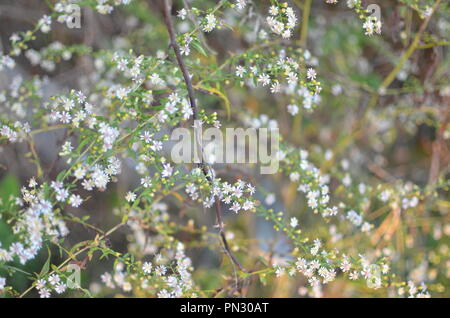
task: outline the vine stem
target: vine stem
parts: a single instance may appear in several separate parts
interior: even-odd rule
[[[168,33],[169,34],[170,44],[175,54],[178,65],[183,75],[187,90],[191,108],[193,112],[194,130],[198,119],[198,108],[197,106],[191,77],[181,54],[179,46],[176,40],[176,36],[171,14],[172,5],[171,0],[163,0],[163,10],[164,18]],[[242,272],[247,272],[244,268],[238,261],[231,251],[228,244],[224,231],[224,225],[222,221],[222,215],[220,201],[217,197],[215,203],[215,207],[217,226],[223,245],[225,252],[235,266],[237,266]],[[200,148],[200,161],[199,166],[206,178],[213,187],[213,180],[210,174],[210,169],[203,161],[203,152]]]
[[[419,43],[433,15],[437,10],[442,0],[437,0],[433,6],[430,14],[423,22],[409,47],[402,55],[399,62],[393,70],[387,75],[378,89],[378,91],[373,93],[370,98],[362,119],[356,125],[352,133],[344,138],[342,142],[337,144],[333,150],[334,158],[336,158],[337,154],[346,149],[349,144],[363,136],[366,130],[366,126],[368,119],[369,112],[377,105],[381,92],[384,94],[390,85],[395,79],[398,73],[402,68],[406,62],[417,49],[420,49]],[[332,159],[329,164],[323,168],[324,173],[330,168],[334,162]]]
[[[93,242],[80,249],[76,252],[74,253],[70,253],[68,258],[64,261],[54,270],[49,273],[49,276],[53,274],[57,271],[59,271],[67,264],[72,260],[76,261],[76,257],[82,253],[88,250],[94,246],[100,244],[100,241],[104,239],[121,227],[125,224],[121,222],[109,230],[109,231],[93,240]],[[26,290],[21,294],[20,294],[19,298],[22,298],[35,288],[36,284],[34,283]]]
[[[380,90],[384,90],[389,87],[389,86],[394,80],[398,73],[402,68],[406,62],[416,50],[424,32],[430,21],[433,14],[437,9],[440,4],[441,0],[437,0],[432,9],[432,11],[422,24],[419,30],[411,44],[407,50],[403,54],[399,62],[396,66],[388,75],[380,86]]]
[[[312,1],[313,0],[305,0],[304,6],[303,7],[302,24],[300,38],[300,45],[304,47],[306,47],[308,32],[308,28],[310,12]]]

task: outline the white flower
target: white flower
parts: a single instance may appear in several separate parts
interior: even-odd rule
[[[234,202],[230,209],[231,210],[235,212],[236,213],[238,213],[241,208],[239,204],[240,203]]]
[[[155,273],[157,276],[161,276],[165,275],[165,274],[167,270],[166,266],[162,265],[160,265],[155,268]]]
[[[213,14],[209,13],[211,14],[207,14],[205,18],[206,21],[203,26],[203,31],[206,32],[211,32],[216,27],[217,21],[216,17]]]
[[[249,183],[248,185],[247,183],[247,188],[250,194],[253,195],[255,193],[256,189],[256,188]]]
[[[276,198],[274,194],[272,193],[270,193],[266,196],[265,203],[270,206],[274,204],[276,200]]]
[[[163,164],[164,169],[163,169],[162,173],[162,177],[165,178],[170,177],[172,175],[173,171],[173,167],[168,163],[167,164]]]
[[[291,178],[289,179],[293,182],[295,182],[299,181],[300,175],[298,172],[292,172],[289,177]]]
[[[57,284],[55,290],[58,294],[60,294],[64,293],[66,289],[66,285],[65,284],[61,282],[62,283]]]
[[[274,94],[280,92],[281,88],[281,85],[278,80],[275,80],[271,86],[270,91]]]
[[[291,104],[287,106],[287,109],[289,113],[293,116],[294,116],[298,113],[299,109],[299,107],[298,106],[294,104]]]
[[[156,139],[150,147],[153,151],[160,151],[162,148],[162,142],[157,140]]]
[[[246,72],[246,70],[243,66],[239,65],[236,68],[236,76],[237,76],[241,78],[243,77],[243,76]]]
[[[51,26],[52,21],[50,16],[46,15],[44,15],[39,21],[38,23],[40,27],[41,32],[46,33],[48,33],[51,29],[50,24]]]
[[[316,71],[314,69],[310,68],[307,71],[307,78],[310,80],[315,80],[317,75]]]
[[[37,279],[35,286],[37,290],[43,289],[45,287],[46,283],[47,282],[43,279],[39,279],[38,281]]]
[[[51,295],[49,290],[47,288],[43,288],[39,290],[40,299],[41,298],[50,298]]]
[[[291,30],[287,29],[288,30],[283,31],[282,36],[284,39],[288,39],[290,38],[292,34]]]
[[[248,210],[252,210],[254,207],[254,203],[252,201],[248,200],[246,201],[245,201],[242,207],[242,209],[246,211]]]
[[[135,193],[130,191],[130,192],[127,193],[125,197],[126,201],[131,202],[132,202],[136,199],[136,195]]]
[[[260,74],[257,81],[262,83],[262,86],[266,86],[270,84],[270,76],[266,74]]]
[[[4,289],[6,284],[6,279],[2,277],[0,277],[0,291]]]
[[[298,219],[296,217],[292,217],[290,221],[290,223],[291,227],[296,228],[298,225]]]
[[[58,275],[54,274],[53,274],[49,276],[48,281],[51,285],[56,286],[60,281],[60,277]]]
[[[298,78],[297,74],[293,72],[289,72],[287,75],[287,80],[288,84],[296,84],[298,82]]]
[[[142,271],[143,270],[145,274],[150,274],[152,270],[152,264],[148,262],[145,262],[142,267]]]
[[[245,8],[247,4],[246,1],[247,0],[236,0],[236,7],[239,9],[237,10],[241,10]]]
[[[145,131],[142,135],[141,133],[140,139],[146,143],[148,144],[148,143],[152,142],[152,136],[151,132],[147,131]]]
[[[114,288],[115,287],[113,281],[112,282],[112,277],[110,273],[106,272],[105,273],[101,275],[101,279],[103,283],[105,283],[106,286],[110,288]]]
[[[74,207],[79,207],[82,203],[83,202],[82,198],[78,195],[71,195],[70,199],[69,200],[69,204]]]
[[[143,177],[145,178],[141,178],[141,183],[145,189],[146,188],[147,188],[152,186],[152,182],[150,177],[148,176]]]
[[[184,7],[183,9],[179,10],[177,14],[177,15],[181,20],[185,20],[187,13],[187,11]]]
[[[383,190],[385,191],[381,192],[380,196],[380,200],[384,202],[387,202],[389,199],[391,195],[391,193],[387,190]]]
[[[86,173],[86,169],[82,168],[84,167],[81,167],[77,168],[74,172],[74,177],[79,180],[83,178],[84,178],[84,177]]]
[[[182,55],[189,56],[190,54],[190,49],[189,45],[183,45],[185,46],[181,46],[180,51]]]
[[[274,16],[278,14],[279,10],[278,11],[278,7],[274,6],[271,6],[269,9],[269,14]]]

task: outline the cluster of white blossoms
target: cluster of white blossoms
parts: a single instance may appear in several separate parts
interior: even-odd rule
[[[46,198],[45,190],[45,186],[39,186],[34,179],[31,179],[28,188],[24,187],[21,190],[22,197],[12,198],[12,204],[22,208],[20,216],[13,228],[14,234],[19,240],[10,244],[8,249],[0,248],[0,261],[11,261],[17,257],[20,263],[24,264],[28,261],[34,258],[42,247],[44,240],[48,239],[52,240],[64,237],[68,234],[68,230],[64,221],[55,214],[53,205],[50,200]]]
[[[11,57],[7,55],[3,55],[3,54],[0,50],[0,71],[2,71],[6,68],[9,69],[13,69],[15,66],[15,61]]]
[[[266,21],[269,26],[271,31],[277,35],[281,35],[283,39],[288,39],[292,36],[293,32],[298,20],[294,11],[291,7],[290,8],[286,2],[280,5],[272,5],[269,9],[269,15],[266,19]]]
[[[202,29],[203,31],[208,33],[213,31],[216,28],[217,24],[217,19],[214,14],[210,13],[208,14],[207,14],[202,22]]]
[[[185,34],[183,38],[183,44],[180,48],[180,51],[182,55],[184,55],[188,56],[190,53],[190,45],[193,40],[193,39],[189,34]]]
[[[179,96],[177,92],[174,92],[169,95],[167,102],[166,101],[164,111],[158,115],[158,121],[164,122],[167,117],[172,116],[179,111],[181,113],[184,120],[190,119],[193,114],[193,112],[189,102],[187,98]]]
[[[2,277],[0,277],[0,291],[3,291],[6,285],[6,278]]]
[[[173,242],[173,248],[165,248],[156,254],[149,254],[153,261],[145,261],[139,262],[142,264],[140,268],[126,269],[125,263],[120,260],[116,262],[113,273],[106,272],[101,275],[101,280],[107,287],[112,289],[119,288],[124,292],[131,292],[133,288],[140,288],[144,292],[153,294],[160,298],[166,298],[187,297],[185,296],[195,297],[193,290],[195,286],[192,277],[191,273],[193,269],[191,259],[185,255],[185,250],[184,245],[180,242]]]
[[[389,249],[384,249],[380,251],[369,251],[367,255],[359,254],[358,257],[351,257],[335,248],[327,250],[321,240],[316,239],[310,244],[308,238],[302,235],[302,231],[298,227],[298,221],[296,217],[291,218],[290,226],[287,226],[278,221],[282,219],[282,212],[274,214],[272,210],[259,209],[259,213],[267,218],[271,214],[275,216],[276,230],[283,230],[287,236],[291,238],[296,248],[301,251],[301,256],[297,257],[295,262],[283,257],[274,260],[273,271],[276,276],[280,276],[286,273],[290,276],[300,273],[306,277],[310,288],[302,287],[299,291],[300,295],[308,295],[311,297],[323,297],[322,286],[335,280],[339,271],[351,280],[363,280],[369,289],[379,289],[388,285],[387,281],[391,278],[389,260],[392,255]],[[413,282],[409,280],[408,284],[403,283],[397,286],[402,286],[398,290],[398,296],[406,295],[404,286],[407,285],[409,297],[430,297],[426,285],[422,282],[418,289]],[[389,291],[394,293],[394,289],[390,288]]]
[[[55,60],[57,56],[61,56],[62,60],[67,61],[71,59],[73,55],[73,50],[67,47],[60,42],[57,41],[52,43],[48,46],[43,48],[38,51],[33,49],[29,49],[25,51],[24,55],[30,62],[34,66],[38,65],[46,71],[51,72],[55,70],[56,66]]]
[[[347,0],[347,7],[354,10],[360,17],[363,21],[363,27],[365,31],[365,34],[370,36],[374,34],[381,34],[382,30],[382,23],[377,17],[372,15],[368,15],[369,11],[363,8],[362,0]],[[339,0],[326,0],[326,3],[331,4],[337,4]]]
[[[185,190],[192,200],[203,202],[203,205],[207,208],[211,207],[217,199],[219,200],[227,205],[230,211],[237,213],[241,211],[255,211],[255,200],[250,197],[256,192],[256,188],[249,183],[247,183],[240,179],[233,184],[226,182],[222,182],[217,178],[213,180],[213,184],[212,186],[202,178],[198,178],[202,173],[199,168],[194,168],[191,173],[199,184],[195,182],[190,182],[186,184]],[[203,194],[199,190],[206,187],[204,186],[209,186],[210,190],[209,193]]]
[[[132,0],[97,0],[96,10],[100,13],[103,14],[110,14],[113,10],[115,6],[123,5],[127,5],[131,3]]]
[[[422,282],[418,288],[415,283],[413,281],[409,280],[407,283],[407,288],[401,286],[398,290],[398,295],[403,297],[406,293],[408,297],[409,298],[430,298],[431,296],[428,291],[428,289],[426,285]]]
[[[288,262],[289,264],[283,265],[280,263],[274,265],[274,270],[277,276],[283,275],[286,271],[291,276],[300,273],[306,277],[309,285],[311,286],[310,297],[322,297],[321,289],[323,285],[327,284],[335,280],[338,270],[342,271],[350,280],[354,280],[362,278],[366,281],[368,287],[374,289],[378,289],[382,287],[383,275],[388,275],[390,268],[386,263],[382,262],[379,264],[371,264],[365,256],[360,254],[358,261],[351,260],[346,254],[341,254],[336,248],[332,251],[327,251],[319,239],[315,239],[309,247],[303,246],[305,250],[309,248],[309,256],[298,257],[295,262]],[[303,294],[309,293],[306,291]]]
[[[80,91],[72,91],[69,97],[63,96],[55,98],[54,102],[47,105],[50,109],[49,122],[58,122],[64,124],[69,124],[74,127],[78,127],[82,124],[86,124],[91,130],[98,124],[97,121],[93,115],[93,105],[88,102],[85,95]]]
[[[255,212],[273,222],[275,228],[283,230],[289,245],[285,266],[277,263],[268,271],[277,275],[300,273],[307,277],[313,295],[321,295],[322,286],[336,279],[340,271],[351,280],[363,279],[372,289],[389,286],[392,276],[387,275],[390,270],[383,257],[388,255],[384,250],[370,250],[358,260],[330,246],[330,242],[339,244],[347,231],[370,232],[374,225],[364,221],[373,193],[386,206],[410,211],[419,206],[427,195],[414,186],[404,185],[399,181],[396,186],[380,185],[375,190],[368,184],[357,182],[359,176],[351,176],[347,159],[323,173],[320,166],[333,158],[333,153],[315,151],[316,143],[306,150],[284,142],[276,154],[281,163],[279,172],[290,180],[293,189],[302,193],[296,200],[327,219],[326,230],[316,232],[330,233],[332,238],[328,243],[325,234],[312,241],[303,236],[298,206],[285,218],[282,212],[274,213],[261,210],[261,204],[253,198],[256,191],[255,186],[238,178],[228,182],[216,177],[213,167],[206,167],[211,173],[206,177],[202,169],[175,165],[161,155],[168,130],[193,117],[181,71],[166,51],[157,51],[154,58],[147,49],[135,49],[143,55],[133,56],[133,39],[119,37],[112,49],[88,51],[94,67],[91,73],[81,78],[79,83],[85,93],[73,90],[68,95],[53,97],[49,103],[44,102],[41,79],[25,80],[20,76],[13,76],[5,92],[0,92],[0,102],[6,110],[0,121],[0,136],[5,143],[29,142],[31,158],[36,165],[38,178],[49,180],[39,185],[33,177],[21,190],[21,196],[0,200],[2,211],[13,231],[12,243],[0,245],[0,263],[19,261],[22,265],[34,258],[46,243],[60,244],[62,238],[69,234],[65,221],[85,222],[61,212],[67,209],[83,207],[82,191],[105,190],[121,174],[121,159],[138,172],[138,187],[122,196],[126,201],[113,212],[132,233],[128,236],[127,254],[123,255],[110,249],[105,240],[85,241],[89,252],[101,252],[116,258],[114,271],[103,274],[101,279],[107,287],[125,292],[163,297],[182,297],[197,296],[191,275],[193,268],[191,259],[185,255],[185,246],[172,235],[179,230],[201,232],[193,227],[194,219],[190,219],[185,226],[183,216],[173,223],[166,203],[162,202],[166,195],[175,195],[184,204],[187,197],[210,209],[217,201],[232,212]],[[197,96],[204,108],[197,111],[202,122],[221,127],[215,115],[205,115],[217,106],[208,100],[216,98],[228,99],[227,85],[233,81],[243,86],[270,91],[272,99],[282,99],[288,113],[294,116],[302,109],[311,110],[320,100],[321,85],[318,79],[318,60],[307,51],[283,41],[283,45],[276,46],[268,40],[266,31],[256,27],[255,38],[265,41],[224,61],[222,65],[202,65],[201,59],[185,58]],[[58,61],[71,59],[74,54],[87,51],[55,42],[40,50],[30,49],[25,43],[33,38],[36,31],[11,34],[12,49],[9,55],[0,54],[0,71],[14,68],[15,63],[11,56],[18,56],[22,51],[31,64],[48,72],[55,71]],[[187,25],[186,16],[191,13],[201,21],[194,29],[178,36],[183,56],[190,56],[191,45],[200,51],[203,44],[197,32],[211,32],[222,25],[222,7],[231,7],[242,11],[248,4],[247,0],[222,1],[212,10],[180,9],[178,31]],[[56,151],[69,166],[42,172],[38,155],[33,154],[32,144],[35,133],[49,132],[47,130],[62,129],[66,135]],[[286,4],[273,1],[266,20],[271,31],[285,39],[291,38],[298,21],[294,10]],[[34,284],[41,297],[64,293],[69,285],[61,273],[40,274]],[[233,115],[251,127],[278,128],[278,123],[266,115],[244,116],[233,106]],[[56,20],[62,23],[71,20],[71,4],[86,5],[86,1],[67,1],[57,2],[54,8]],[[116,5],[129,4],[132,0],[98,0],[87,2],[102,14],[110,14]],[[417,286],[411,281],[398,290],[398,294],[413,297],[429,297],[426,285]],[[367,36],[381,32],[381,22],[361,11]],[[51,32],[52,18],[47,14],[39,20],[36,30],[46,33]],[[347,0],[348,7],[362,11],[361,0]],[[275,207],[275,194],[265,196],[266,205]],[[432,229],[436,235],[449,232],[448,227]],[[206,235],[185,244],[204,244]],[[144,22],[146,36],[157,38]],[[6,288],[6,279],[0,276],[0,291]],[[234,104],[239,94],[229,94]],[[59,172],[57,179],[50,179],[54,171]],[[336,94],[343,90],[333,85]],[[25,120],[33,124],[34,132]],[[360,245],[350,248],[353,253]],[[333,4],[339,0],[326,0]]]
[[[235,75],[238,80],[244,80],[248,87],[255,87],[254,83],[263,87],[269,87],[271,94],[285,94],[293,100],[300,101],[296,104],[292,103],[287,106],[288,112],[294,116],[298,113],[300,103],[304,110],[312,110],[320,101],[320,93],[322,89],[321,83],[316,80],[317,72],[310,66],[303,75],[298,59],[301,58],[308,62],[313,62],[308,50],[297,56],[298,52],[292,56],[287,56],[285,50],[280,50],[279,54],[268,62],[267,58],[261,61],[256,57],[251,59],[252,63],[246,65],[238,64],[235,69]],[[281,73],[285,77],[280,77]]]
[[[238,10],[243,10],[247,5],[247,0],[236,0],[235,4]]]
[[[365,34],[370,36],[371,35],[375,34],[373,33],[380,34],[381,34],[381,30],[382,26],[381,21],[380,21],[375,17],[370,17],[366,19],[367,20],[363,23],[363,27],[365,30]]]
[[[353,225],[357,227],[361,227],[361,231],[363,232],[367,232],[371,230],[373,227],[373,225],[367,222],[364,222],[363,217],[355,211],[354,210],[350,210],[349,212],[348,210],[346,217]]]
[[[91,166],[84,164],[79,165],[79,167],[74,171],[74,175],[78,180],[82,180],[81,183],[85,190],[92,191],[95,187],[102,191],[106,189],[107,184],[111,181],[113,176],[120,174],[121,170],[121,163],[119,159],[115,157],[108,157],[106,165],[96,164]]]
[[[284,169],[289,173],[290,182],[299,183],[297,190],[305,194],[307,199],[308,206],[316,213],[320,212],[323,217],[335,216],[338,212],[338,208],[335,206],[329,206],[330,196],[328,183],[330,182],[330,176],[322,174],[316,166],[308,160],[309,153],[305,150],[301,150],[297,152],[287,149],[281,156]],[[290,166],[292,162],[297,162],[294,166]]]
[[[36,288],[41,298],[50,298],[51,296],[51,292],[53,291],[57,294],[63,294],[67,289],[67,284],[64,282],[65,278],[60,276],[56,273],[49,275],[47,279],[43,278],[37,280],[35,284],[35,288]]]
[[[52,21],[51,17],[47,15],[43,15],[41,19],[39,20],[38,25],[42,33],[48,33],[51,31],[51,27]]]
[[[30,131],[30,126],[27,122],[23,123],[17,120],[14,124],[13,128],[10,127],[6,125],[3,125],[0,129],[0,136],[6,137],[11,143],[23,141],[27,136]]]

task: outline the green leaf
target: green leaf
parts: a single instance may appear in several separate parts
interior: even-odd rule
[[[41,270],[40,275],[41,276],[45,275],[49,271],[51,258],[51,252],[49,247],[47,245],[48,257]]]
[[[206,57],[207,56],[206,52],[200,44],[200,43],[196,41],[192,41],[191,43],[194,48],[195,49],[204,56]]]
[[[19,196],[20,192],[20,185],[18,180],[16,176],[12,175],[7,175],[1,180],[0,185],[0,198],[5,201],[10,200],[8,199],[12,196]]]

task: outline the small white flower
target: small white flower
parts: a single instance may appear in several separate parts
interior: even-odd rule
[[[316,71],[314,69],[310,68],[307,71],[307,78],[312,81],[313,80],[315,80],[317,75]]]
[[[272,193],[270,193],[266,196],[265,203],[270,206],[274,204],[276,200],[276,198],[274,194]]]
[[[148,262],[145,262],[142,267],[142,271],[143,270],[145,274],[150,274],[152,270],[152,264]]]
[[[165,178],[170,177],[172,175],[173,171],[173,167],[168,163],[167,164],[163,164],[164,169],[163,169],[162,173],[162,177]]]
[[[269,9],[269,14],[274,16],[278,14],[279,10],[278,11],[278,7],[274,6],[271,6]]]
[[[66,285],[64,283],[60,283],[56,285],[55,291],[59,294],[60,294],[64,293],[66,289]]]
[[[252,201],[248,200],[246,201],[245,201],[242,207],[242,209],[246,211],[251,210],[254,208],[254,203]]]
[[[143,177],[145,178],[141,178],[141,184],[142,184],[144,188],[148,188],[152,186],[152,182],[150,177],[148,176]]]
[[[239,65],[236,68],[236,76],[237,76],[241,78],[243,77],[243,76],[246,72],[246,70],[243,66]]]
[[[291,104],[287,106],[287,109],[289,113],[293,116],[294,116],[298,113],[299,109],[299,107],[298,106],[294,104]]]
[[[298,219],[296,217],[292,217],[290,221],[290,223],[291,227],[296,228],[298,225]]]
[[[58,276],[59,275],[53,274],[49,276],[48,280],[51,285],[56,286],[60,281],[60,277]]]
[[[71,195],[70,199],[69,200],[69,204],[74,207],[79,207],[82,203],[83,202],[82,198],[78,195]]]
[[[236,0],[236,7],[239,9],[237,10],[241,10],[245,8],[247,4],[246,1],[247,0]]]
[[[183,9],[179,10],[177,14],[177,15],[181,20],[185,20],[187,13],[187,11],[184,7]]]
[[[125,197],[126,201],[131,202],[132,202],[136,199],[136,195],[135,193],[130,191],[130,192],[127,193]]]
[[[266,86],[270,84],[270,76],[266,74],[260,74],[257,81],[263,84],[262,85],[262,86]]]
[[[47,288],[43,288],[39,290],[40,299],[41,298],[50,298],[51,295],[49,290]]]
[[[230,209],[231,210],[235,212],[236,213],[238,213],[241,208],[239,204],[240,203],[234,202]]]
[[[206,15],[205,20],[203,27],[203,31],[206,32],[211,32],[216,27],[217,21],[216,17],[212,14],[211,13]]]

